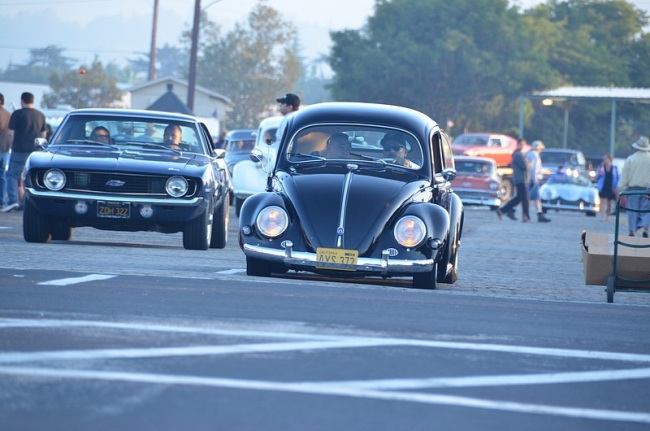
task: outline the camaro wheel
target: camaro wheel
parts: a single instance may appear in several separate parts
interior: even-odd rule
[[[26,242],[39,243],[45,243],[49,242],[51,238],[50,231],[50,224],[47,217],[41,214],[32,204],[29,199],[25,199],[25,203],[23,215],[23,234]]]
[[[51,240],[57,240],[68,241],[71,239],[72,235],[74,229],[71,227],[63,223],[53,223],[51,230]]]
[[[230,208],[229,204],[230,200],[229,194],[226,194],[222,203],[214,212],[212,226],[212,234],[210,244],[210,248],[217,248],[222,249],[226,247],[227,243],[228,229]]]
[[[271,271],[272,267],[271,263],[250,257],[246,257],[246,262],[247,266],[246,271],[248,276],[258,276],[267,277],[271,275]]]
[[[183,245],[185,249],[196,250],[208,250],[212,234],[212,224],[209,218],[210,213],[207,209],[203,214],[197,217],[186,224],[183,230]]]
[[[432,271],[425,273],[415,274],[413,277],[412,287],[416,289],[421,289],[432,290],[436,288],[437,270],[437,264],[434,264]]]

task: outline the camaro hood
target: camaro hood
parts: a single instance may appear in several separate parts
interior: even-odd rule
[[[344,231],[342,248],[357,249],[362,254],[370,248],[382,232],[390,219],[421,190],[427,187],[426,181],[415,179],[415,175],[403,171],[379,175],[372,171],[353,171],[347,175],[325,169],[320,173],[284,175],[279,177],[282,186],[294,205],[306,237],[313,247],[336,247],[337,229],[342,227]]]
[[[142,151],[130,149],[125,150],[106,148],[80,147],[64,147],[31,153],[30,158],[30,167],[56,167],[62,169],[95,170],[102,171],[127,172],[135,171],[142,172],[142,166],[146,164],[146,173],[166,175],[177,173],[190,175],[194,168],[206,165],[210,161],[207,157],[192,153],[179,153],[172,151]]]

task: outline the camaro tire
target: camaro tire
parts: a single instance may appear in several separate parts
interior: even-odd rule
[[[25,199],[25,203],[23,215],[23,234],[26,242],[37,243],[45,243],[49,242],[51,238],[50,231],[50,224],[48,218],[41,214],[32,204],[29,199]]]
[[[194,250],[208,250],[212,234],[212,225],[209,219],[209,212],[207,209],[203,214],[197,217],[186,224],[183,230],[183,245],[185,249]]]
[[[210,242],[210,248],[216,248],[221,249],[225,248],[227,244],[228,230],[230,207],[229,203],[231,198],[226,194],[222,203],[214,212],[212,226],[212,234]]]

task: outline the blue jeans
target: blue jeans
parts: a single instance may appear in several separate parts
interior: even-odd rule
[[[4,206],[8,203],[7,192],[7,170],[10,157],[10,152],[0,152],[0,206]]]
[[[23,202],[19,201],[18,184],[25,166],[26,161],[30,154],[31,153],[17,153],[15,152],[10,155],[9,168],[7,172],[7,186],[8,204],[18,203],[22,206]]]

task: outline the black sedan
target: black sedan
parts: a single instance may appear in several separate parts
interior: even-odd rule
[[[207,127],[192,116],[151,111],[107,109],[82,109],[73,111],[66,116],[49,143],[39,139],[44,150],[33,152],[27,160],[24,181],[26,195],[23,226],[24,239],[28,242],[44,243],[53,240],[69,240],[75,227],[88,226],[103,230],[124,231],[153,231],[165,233],[183,232],[183,244],[186,249],[203,250],[226,247],[229,209],[230,178],[224,160],[225,150],[213,150]]]
[[[457,276],[459,250],[464,214],[462,201],[451,189],[450,182],[455,176],[450,140],[436,122],[420,112],[396,106],[356,103],[324,103],[312,105],[287,116],[278,129],[279,147],[274,169],[270,174],[267,190],[252,196],[245,201],[240,214],[240,245],[246,256],[247,275],[263,276],[295,270],[342,277],[412,277],[414,288],[434,289],[437,282],[454,283]]]

